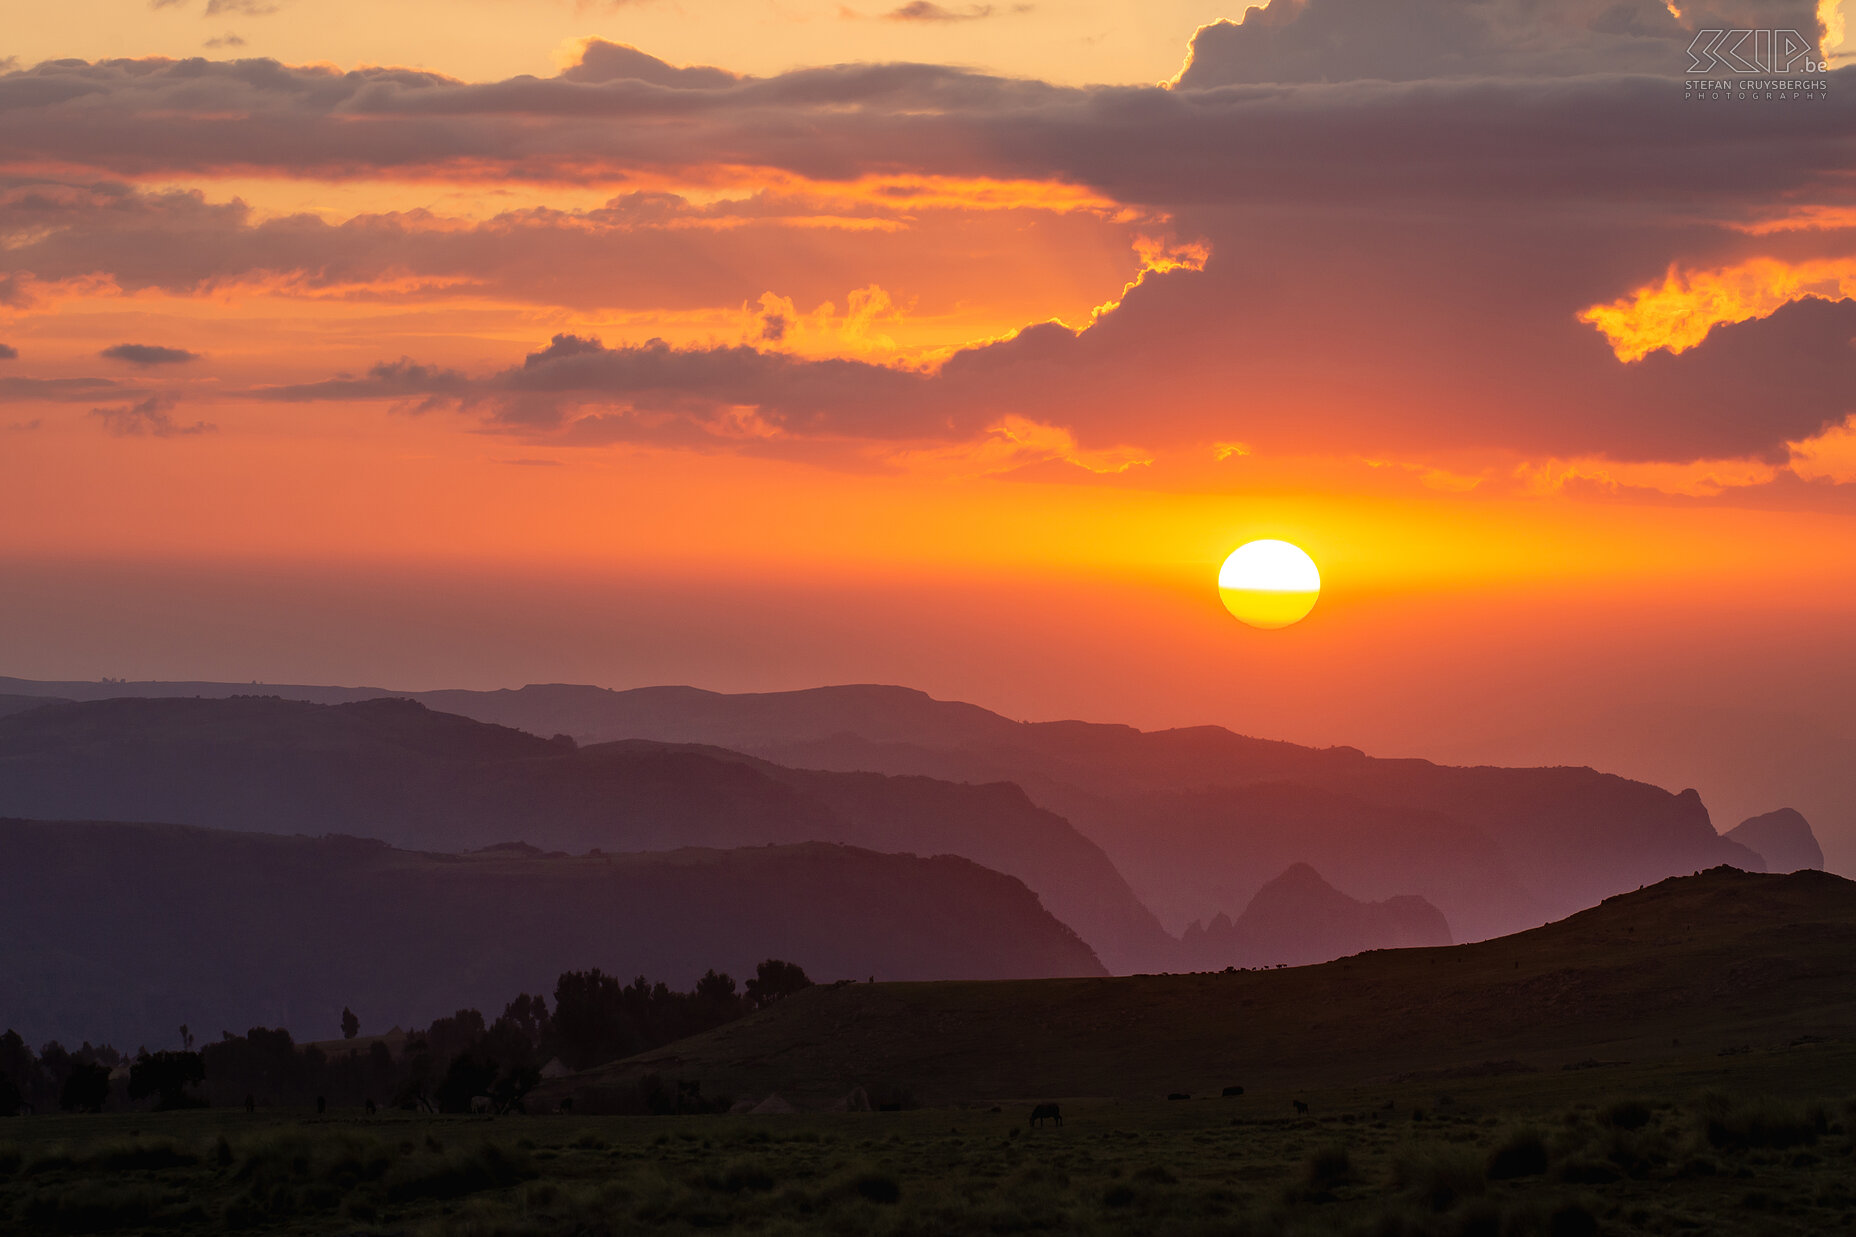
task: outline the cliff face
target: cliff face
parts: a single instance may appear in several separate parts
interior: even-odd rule
[[[1761,856],[1768,872],[1784,873],[1807,869],[1824,869],[1824,860],[1822,851],[1811,827],[1802,814],[1791,808],[1782,808],[1775,811],[1747,819],[1724,835],[1729,840],[1745,846]]]
[[[0,1011],[28,1040],[109,1041],[132,1048],[182,1024],[216,1030],[281,1025],[304,1037],[333,1034],[341,1008],[351,1006],[369,1026],[413,1025],[467,1006],[493,1011],[520,992],[550,993],[561,971],[596,967],[627,978],[640,974],[686,988],[711,966],[742,979],[770,955],[801,964],[814,979],[987,979],[1104,975],[1098,960],[1021,882],[953,856],[924,859],[821,844],[572,857],[515,847],[468,855],[425,855],[358,838],[305,838],[160,825],[0,820],[0,939],[8,944],[0,978]]]
[[[1375,903],[1355,900],[1331,886],[1310,865],[1297,863],[1263,886],[1235,922],[1220,914],[1207,926],[1191,925],[1183,938],[1182,949],[1192,970],[1217,970],[1227,966],[1250,967],[1311,964],[1376,949],[1450,945],[1450,928],[1442,913],[1422,898],[1406,895]]]
[[[555,727],[588,739],[636,737],[719,743],[798,767],[922,774],[957,781],[1012,781],[1100,845],[1169,928],[1230,911],[1291,861],[1306,861],[1333,877],[1352,864],[1343,883],[1365,897],[1420,893],[1443,910],[1460,940],[1521,930],[1590,906],[1612,893],[1718,865],[1759,867],[1750,849],[1717,833],[1700,798],[1584,768],[1457,768],[1414,759],[1377,759],[1350,748],[1319,749],[1243,736],[1214,725],[1148,732],[1125,726],[1073,722],[1023,723],[906,688],[860,685],[734,696],[677,687],[618,692],[552,685],[498,693],[443,692],[443,708],[548,733]],[[1366,884],[1383,865],[1355,863],[1357,844],[1381,820],[1418,829],[1423,883],[1400,870],[1397,884]],[[1254,862],[1241,858],[1248,841],[1317,822],[1320,847],[1292,854],[1259,845]],[[1265,787],[1280,787],[1270,802],[1261,802]]]

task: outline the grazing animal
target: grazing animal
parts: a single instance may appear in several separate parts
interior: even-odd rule
[[[245,1110],[249,1113],[255,1113],[255,1095],[248,1093],[244,1101]]]
[[[1299,1100],[1292,1100],[1292,1104],[1297,1114],[1306,1115],[1309,1110],[1309,1106],[1305,1101]]]
[[[1167,1097],[1168,1101],[1185,1100],[1190,1100],[1190,1094],[1182,1092],[1171,1092]]]
[[[1055,1103],[1045,1103],[1035,1106],[1031,1113],[1030,1124],[1032,1128],[1038,1128],[1047,1119],[1053,1122],[1056,1126],[1061,1127],[1063,1123],[1059,1105]]]
[[[376,1102],[371,1098],[365,1099],[365,1113],[370,1116],[376,1115],[377,1111]]]
[[[1244,1087],[1240,1085],[1224,1086],[1222,1093],[1222,1097],[1229,1097],[1242,1096],[1244,1093]]]
[[[492,1102],[490,1097],[485,1095],[479,1095],[472,1098],[470,1102],[470,1110],[473,1115],[490,1115],[492,1110]]]
[[[316,1110],[318,1115],[324,1115],[326,1112],[327,1104],[326,1097],[320,1096],[316,1096]]]
[[[563,1114],[572,1113],[574,1106],[574,1101],[572,1097],[562,1098],[558,1106],[558,1111]]]

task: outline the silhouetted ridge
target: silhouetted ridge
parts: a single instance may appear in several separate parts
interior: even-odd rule
[[[352,837],[291,837],[170,825],[0,820],[0,939],[8,944],[0,978],[0,1010],[29,1038],[84,1037],[139,1043],[176,1026],[321,1028],[348,1005],[374,1026],[411,1025],[463,1006],[487,1007],[569,970],[597,967],[619,975],[649,974],[686,987],[711,966],[744,975],[769,954],[799,960],[815,978],[951,979],[1106,974],[1090,950],[1019,881],[958,857],[895,855],[824,843],[572,857],[499,847],[468,855],[426,855]]]

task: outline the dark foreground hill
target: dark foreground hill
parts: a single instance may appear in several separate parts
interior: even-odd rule
[[[1106,974],[1089,949],[1018,881],[951,855],[928,859],[819,844],[567,858],[517,847],[464,856],[415,853],[360,839],[289,837],[158,825],[0,820],[0,1018],[30,1038],[155,1043],[185,1023],[207,1038],[256,1025],[288,1027],[305,1039],[333,1029],[343,1006],[351,1006],[372,1029],[421,1023],[461,1007],[496,1009],[520,991],[547,991],[561,971],[597,967],[627,978],[640,974],[685,988],[710,966],[741,978],[769,955],[799,962],[816,978],[936,979]]]
[[[217,828],[368,836],[415,849],[458,851],[518,840],[546,849],[639,851],[825,841],[896,853],[956,854],[1023,880],[1115,970],[1171,967],[1173,944],[1099,847],[1011,785],[956,785],[920,777],[797,771],[725,751],[633,741],[583,747],[431,710],[409,700],[383,698],[329,706],[264,697],[105,700],[56,704],[0,717],[0,816],[174,822]]]
[[[1820,872],[1773,876],[1718,869],[1623,895],[1571,918],[1514,936],[1469,945],[1372,953],[1311,967],[1253,972],[1003,983],[880,984],[811,991],[749,1019],[559,1084],[589,1096],[647,1071],[701,1079],[705,1088],[824,1101],[860,1085],[905,1086],[925,1103],[1082,1096],[1155,1097],[1177,1091],[1201,1094],[1226,1086],[1333,1087],[1400,1079],[1605,1067],[1815,1036],[1856,1036],[1856,883]]]

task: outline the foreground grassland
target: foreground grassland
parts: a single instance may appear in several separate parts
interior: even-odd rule
[[[1028,1129],[1028,1102],[885,1113],[663,1117],[508,1116],[492,1119],[213,1111],[19,1118],[0,1125],[0,1230],[27,1233],[229,1232],[383,1234],[672,1233],[981,1234],[1521,1234],[1660,1233],[1811,1234],[1856,1229],[1855,1044],[1842,1041],[1777,1046],[1647,1065],[1417,1081],[1377,1087],[1166,1101],[1065,1101],[1062,1128]]]

